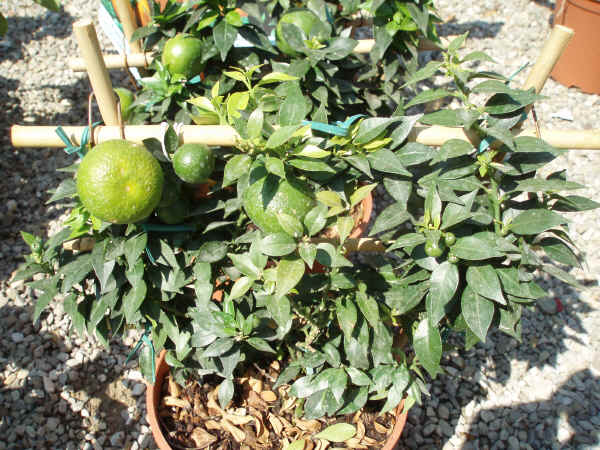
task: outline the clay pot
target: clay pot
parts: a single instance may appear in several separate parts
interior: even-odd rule
[[[588,93],[600,94],[600,41],[600,2],[596,0],[557,0],[554,12],[554,23],[566,26],[574,30],[575,34],[563,53],[551,74],[552,78],[568,87],[575,86]]]
[[[163,350],[157,359],[156,368],[156,382],[153,384],[147,384],[146,396],[147,418],[156,444],[160,450],[173,450],[167,441],[161,429],[158,417],[158,407],[161,396],[161,389],[164,379],[169,374],[169,367],[165,360],[167,351]],[[406,422],[407,412],[403,412],[404,399],[396,409],[396,422],[382,449],[383,450],[393,450],[396,446],[399,440]]]

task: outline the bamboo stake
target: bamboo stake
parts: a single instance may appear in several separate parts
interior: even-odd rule
[[[542,133],[545,141],[556,148],[590,150],[600,150],[600,129],[584,130],[559,130],[543,129]],[[11,142],[14,147],[52,147],[61,148],[66,146],[55,133],[57,126],[28,126],[14,125],[11,129]],[[198,143],[217,146],[234,146],[238,137],[233,127],[212,125],[208,126],[188,125],[183,127],[181,137],[182,143]],[[461,128],[434,126],[428,127],[416,126],[407,139],[430,146],[440,146],[450,139],[459,139],[473,142],[475,137],[470,135]],[[124,129],[125,139],[136,142],[141,142],[145,139],[152,138],[162,139],[162,132],[159,125],[126,125]],[[120,139],[120,126],[99,126],[94,128],[94,139],[97,143],[112,139]],[[74,142],[79,143],[85,126],[62,126],[66,133]],[[535,129],[522,130],[515,130],[515,136],[536,136]]]
[[[127,42],[132,53],[141,53],[142,51],[139,39],[132,42],[131,38],[137,27],[135,16],[129,0],[117,0],[113,3],[115,7],[117,15],[123,27],[124,34],[127,40]]]
[[[575,31],[562,25],[555,25],[538,58],[527,79],[522,89],[529,89],[533,87],[537,93],[541,92],[543,87],[555,65],[567,46]]]
[[[154,58],[151,53],[134,53],[127,56],[127,65],[130,67],[147,67],[153,62]],[[107,69],[122,69],[126,67],[124,57],[120,55],[104,54],[103,56]],[[354,53],[361,54],[365,54],[370,53],[375,43],[374,39],[367,39],[363,40],[359,40],[357,45],[354,50]],[[69,60],[69,66],[72,71],[79,72],[87,70],[83,58],[73,58]],[[419,50],[423,51],[438,50],[440,46],[433,42],[428,40],[422,40],[419,46]],[[449,40],[442,38],[440,47],[447,46]]]
[[[96,32],[93,24],[90,19],[83,19],[76,22],[73,27],[80,51],[86,66],[91,85],[103,120],[106,125],[117,125],[118,121],[117,104],[111,81],[103,59]]]

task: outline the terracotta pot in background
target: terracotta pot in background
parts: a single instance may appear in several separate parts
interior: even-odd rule
[[[574,30],[575,34],[557,63],[551,75],[557,81],[569,87],[575,86],[588,93],[600,94],[600,1],[594,0],[557,0],[554,12],[554,23],[566,26]]]
[[[158,407],[161,396],[162,383],[169,372],[169,367],[165,360],[167,351],[163,350],[158,357],[156,367],[156,381],[153,385],[147,384],[146,396],[147,418],[156,444],[160,450],[173,450],[167,441],[161,429],[158,417]],[[404,400],[397,406],[396,415],[396,422],[382,449],[383,450],[393,450],[396,446],[399,440],[406,422],[407,412],[403,412]]]

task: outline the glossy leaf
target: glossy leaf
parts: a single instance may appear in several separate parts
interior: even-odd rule
[[[441,372],[440,365],[442,350],[442,345],[441,338],[438,328],[430,324],[429,320],[425,317],[418,325],[413,336],[413,346],[417,357],[422,366],[425,368],[432,378],[435,378],[437,374]]]
[[[431,275],[429,291],[426,300],[426,304],[428,316],[432,325],[436,325],[444,316],[446,312],[445,307],[453,297],[458,287],[459,279],[459,273],[455,264],[445,261],[434,269]]]
[[[510,229],[515,233],[523,235],[527,235],[538,234],[560,225],[567,223],[566,219],[557,213],[543,209],[530,209],[522,212],[513,219],[510,225]]]
[[[499,278],[493,266],[489,265],[483,265],[481,266],[471,266],[467,269],[466,278],[469,287],[475,292],[480,295],[493,300],[501,304],[505,305],[506,301],[503,295]]]
[[[465,321],[473,333],[483,342],[485,342],[488,330],[492,322],[495,309],[493,303],[476,292],[468,285],[465,289],[461,297],[461,305],[462,315]]]
[[[286,259],[282,259],[279,263],[277,269],[276,296],[280,297],[285,295],[299,283],[305,272],[305,263],[300,259],[295,259],[290,258]]]
[[[273,234],[269,234],[262,239],[260,247],[262,252],[267,255],[275,257],[288,255],[296,249],[296,242],[288,233],[274,233]]]

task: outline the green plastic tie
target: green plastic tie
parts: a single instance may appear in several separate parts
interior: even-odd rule
[[[345,122],[336,121],[335,124],[331,124],[306,120],[301,123],[304,125],[310,125],[311,129],[333,135],[340,136],[344,137],[348,135],[349,129],[352,124],[357,120],[361,118],[366,116],[362,114],[358,114],[348,118]]]
[[[85,154],[88,143],[89,145],[90,131],[89,126],[85,127],[81,137],[81,142],[79,145],[73,144],[62,127],[58,126],[55,130],[56,133],[66,146],[64,150],[68,155],[75,153],[81,158],[83,158]],[[101,124],[103,122],[97,122],[92,125],[93,128]]]
[[[155,354],[155,350],[152,341],[149,336],[151,332],[151,324],[147,321],[145,325],[145,330],[143,334],[136,344],[132,351],[127,356],[125,364],[127,364],[134,355],[138,352],[142,345],[146,345],[150,347],[151,351],[152,377],[152,383],[155,383],[156,379]]]

